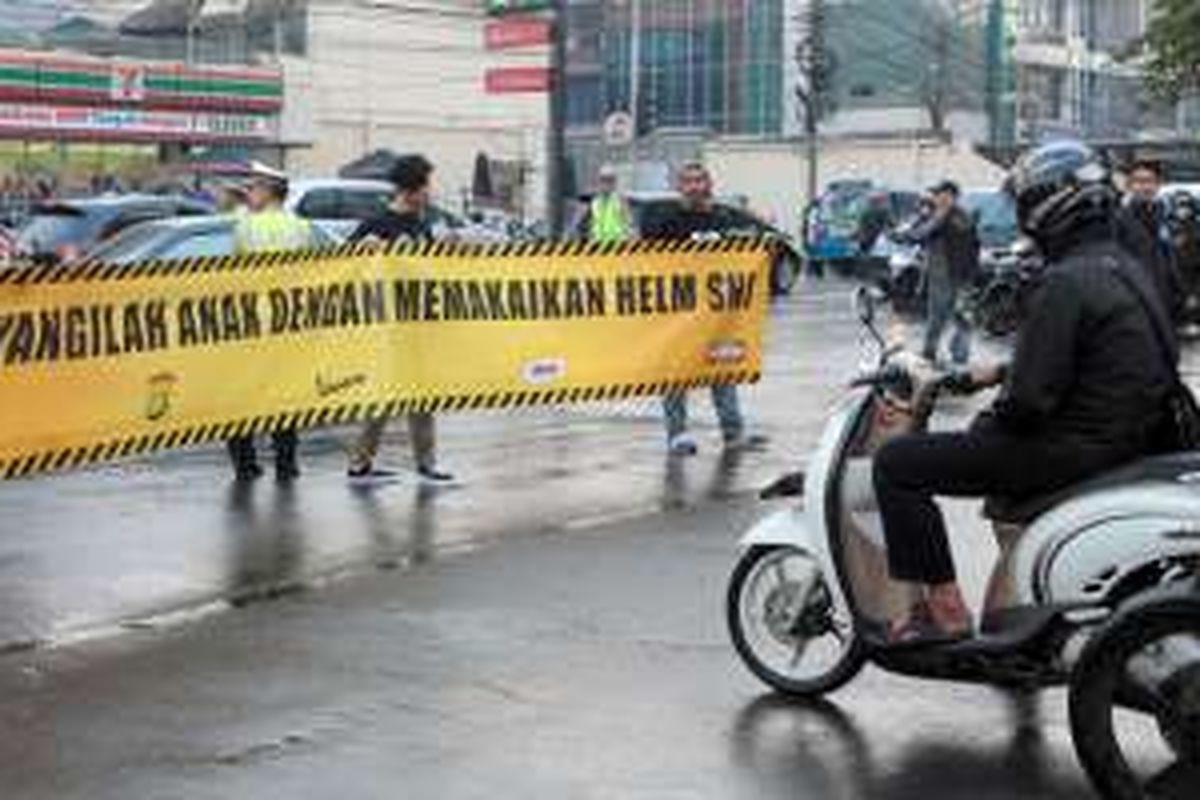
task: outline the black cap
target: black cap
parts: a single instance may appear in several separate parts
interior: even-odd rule
[[[956,196],[960,195],[960,188],[957,183],[949,179],[945,179],[932,186],[929,190],[931,193],[938,194],[948,193]]]

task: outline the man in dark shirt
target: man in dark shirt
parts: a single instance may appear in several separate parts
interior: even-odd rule
[[[1113,242],[1111,221],[1118,198],[1098,157],[1082,143],[1062,142],[1035,149],[1015,166],[1012,181],[1022,230],[1036,242],[1048,264],[1021,328],[1010,368],[978,368],[972,372],[976,386],[1005,384],[997,401],[965,432],[912,434],[894,439],[879,450],[874,461],[875,488],[887,538],[890,573],[895,580],[917,584],[924,600],[893,627],[892,642],[903,643],[959,637],[970,632],[970,616],[955,577],[944,521],[934,499],[938,495],[973,497],[995,495],[1022,497],[1053,492],[1139,456],[1150,448],[1174,375],[1176,352],[1167,319],[1148,276]]]
[[[1164,207],[1159,198],[1164,176],[1161,165],[1154,161],[1142,160],[1134,163],[1128,170],[1126,181],[1126,194],[1116,220],[1117,240],[1147,271],[1159,293],[1164,306],[1177,322],[1181,317],[1185,298],[1171,241]]]
[[[680,203],[665,212],[643,222],[641,236],[650,239],[697,240],[720,239],[738,226],[737,217],[729,210],[713,203],[713,180],[705,165],[691,161],[681,168],[678,175],[678,188],[682,197]],[[735,384],[712,385],[712,399],[718,418],[726,450],[758,449],[767,444],[764,436],[747,434]],[[685,391],[674,391],[664,397],[664,409],[667,427],[668,449],[672,455],[685,456],[695,455],[698,449],[697,443],[687,431],[687,395]]]
[[[937,361],[941,341],[946,327],[953,322],[954,332],[950,345],[951,357],[956,365],[966,365],[970,354],[970,327],[959,309],[959,296],[975,279],[979,264],[979,245],[974,220],[959,204],[960,190],[954,182],[946,180],[929,190],[935,207],[931,217],[905,234],[905,239],[923,246],[926,258],[927,326],[923,355],[929,362]]]
[[[391,205],[377,216],[363,223],[350,237],[351,241],[377,241],[385,243],[433,241],[434,236],[429,220],[429,200],[433,167],[422,155],[412,155],[398,158],[390,177],[396,189]],[[348,476],[354,483],[374,483],[395,480],[398,475],[393,471],[377,467],[374,463],[388,419],[380,417],[368,421],[351,449]],[[418,475],[423,481],[433,484],[448,484],[453,482],[453,476],[438,469],[436,459],[436,433],[434,416],[428,413],[416,413],[408,416],[409,430]]]

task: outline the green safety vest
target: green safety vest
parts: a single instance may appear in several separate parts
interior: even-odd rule
[[[611,195],[609,196],[597,196],[592,200],[591,211],[590,237],[592,241],[603,243],[626,241],[630,236],[632,231],[627,208],[625,203],[619,196]]]
[[[277,208],[251,213],[238,217],[235,233],[235,253],[248,253],[279,252],[304,249],[315,246],[316,242],[311,223],[286,210]]]

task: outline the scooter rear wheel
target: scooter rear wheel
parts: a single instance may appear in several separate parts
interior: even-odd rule
[[[1093,637],[1072,674],[1069,699],[1071,729],[1077,755],[1098,792],[1106,800],[1139,800],[1176,797],[1176,787],[1195,786],[1200,777],[1200,679],[1194,669],[1176,676],[1186,681],[1167,697],[1147,696],[1127,679],[1130,661],[1172,637],[1200,635],[1200,621],[1195,604],[1166,603],[1123,615]]]
[[[746,551],[733,570],[728,585],[726,604],[727,622],[733,644],[744,663],[760,680],[779,692],[796,697],[809,698],[832,692],[854,678],[865,664],[865,651],[848,609],[839,608],[815,559],[802,549],[789,546],[755,546]]]

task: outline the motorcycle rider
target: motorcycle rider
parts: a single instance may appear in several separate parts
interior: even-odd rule
[[[1172,198],[1169,228],[1180,279],[1185,297],[1183,302],[1187,322],[1193,323],[1200,322],[1200,205],[1195,196],[1186,191],[1178,191]]]
[[[1126,182],[1127,191],[1116,218],[1117,241],[1149,272],[1172,319],[1178,321],[1182,315],[1184,296],[1175,259],[1164,206],[1158,199],[1164,178],[1162,166],[1158,162],[1139,159],[1128,168]]]
[[[1112,220],[1118,201],[1107,170],[1093,150],[1078,142],[1061,142],[1036,148],[1017,161],[1009,180],[1022,230],[1035,242],[1047,262],[1020,330],[1011,365],[974,368],[969,376],[977,388],[1004,383],[997,401],[964,432],[918,433],[900,436],[882,447],[874,461],[874,481],[888,546],[889,569],[893,579],[919,585],[921,599],[906,618],[893,622],[888,641],[901,645],[960,639],[970,635],[972,622],[956,578],[944,521],[934,496],[1034,496],[1063,488],[1145,453],[1174,378],[1152,326],[1151,313],[1169,331],[1161,302],[1148,275],[1114,242]]]

